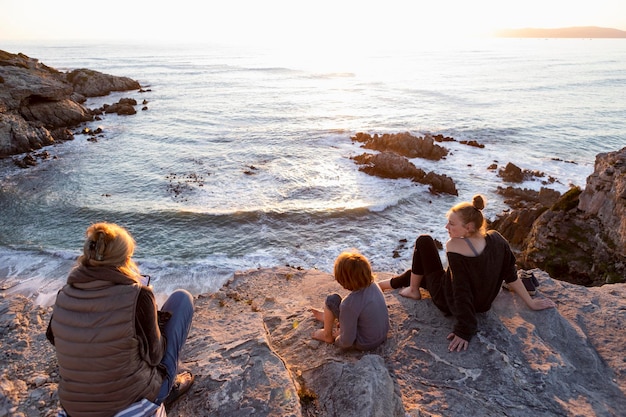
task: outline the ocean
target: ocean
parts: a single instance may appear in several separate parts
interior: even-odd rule
[[[626,41],[618,39],[477,39],[452,44],[336,53],[208,44],[136,44],[3,42],[0,49],[14,53],[21,52],[61,71],[84,68],[138,80],[146,92],[123,92],[87,100],[90,109],[130,96],[138,101],[136,116],[106,115],[86,126],[104,130],[94,143],[78,129],[74,140],[47,148],[52,157],[27,170],[16,167],[11,157],[0,160],[0,280],[3,292],[25,294],[43,306],[52,303],[81,249],[86,227],[97,221],[115,222],[127,228],[138,242],[134,258],[143,272],[151,276],[155,291],[161,298],[176,288],[185,288],[196,294],[216,291],[238,270],[284,265],[332,272],[334,259],[343,250],[356,249],[369,258],[375,271],[401,272],[410,266],[412,242],[422,232],[446,242],[446,210],[479,192],[487,198],[486,216],[492,220],[507,207],[496,189],[508,186],[489,165],[513,163],[524,169],[540,171],[557,180],[547,186],[538,179],[514,186],[538,190],[542,185],[563,192],[573,185],[584,187],[597,154],[626,147]],[[427,186],[406,180],[380,179],[361,172],[351,158],[366,151],[349,139],[358,132],[382,133],[442,134],[458,140],[440,144],[450,151],[446,159],[437,162],[412,158],[417,167],[452,177],[460,195],[431,195]],[[462,145],[461,140],[476,140],[485,148]]]

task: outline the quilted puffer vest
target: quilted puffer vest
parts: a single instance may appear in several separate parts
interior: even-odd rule
[[[155,400],[162,383],[162,377],[155,367],[151,366],[141,358],[135,328],[135,310],[141,286],[114,269],[78,267],[71,273],[67,284],[58,293],[51,322],[61,379],[58,391],[61,404],[71,417],[109,417],[136,401],[146,398],[151,401]]]

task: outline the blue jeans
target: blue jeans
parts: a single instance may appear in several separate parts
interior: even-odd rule
[[[178,366],[179,354],[186,341],[191,325],[194,309],[192,296],[187,290],[175,290],[166,301],[160,310],[169,312],[173,315],[167,322],[162,330],[167,342],[165,353],[160,364],[166,368],[167,372],[155,403],[160,405],[169,394],[175,381],[178,370]]]

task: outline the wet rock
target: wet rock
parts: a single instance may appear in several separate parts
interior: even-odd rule
[[[448,154],[448,150],[434,143],[434,138],[429,135],[422,137],[416,137],[407,132],[403,133],[377,135],[372,136],[369,134],[360,132],[351,138],[353,141],[362,143],[363,148],[385,152],[393,152],[408,158],[422,158],[432,160],[439,160],[443,158]]]
[[[499,175],[503,180],[507,182],[520,183],[524,180],[524,175],[521,168],[516,165],[512,163],[508,163],[505,168],[504,168],[499,171]]]
[[[519,183],[530,180],[541,178],[541,182],[545,185],[550,184],[556,182],[556,179],[552,177],[546,177],[545,173],[535,170],[522,169],[516,165],[509,162],[504,168],[499,170],[498,175],[506,182]]]
[[[371,175],[383,178],[395,179],[406,178],[419,183],[429,185],[431,192],[436,194],[443,193],[454,195],[458,195],[455,184],[451,178],[443,174],[438,174],[431,172],[426,173],[425,171],[417,167],[406,158],[393,152],[385,152],[387,151],[376,154],[371,154],[365,153],[351,158],[360,166],[359,170]]]

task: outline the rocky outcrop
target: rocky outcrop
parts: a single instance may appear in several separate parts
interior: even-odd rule
[[[626,306],[626,284],[587,288],[555,280],[539,270],[533,271],[540,282],[540,293],[556,301],[557,309],[530,311],[517,297],[506,291],[498,295],[491,311],[479,316],[479,331],[466,352],[448,352],[446,337],[454,323],[434,306],[425,292],[421,301],[408,300],[394,292],[385,294],[392,325],[387,342],[373,352],[344,351],[311,338],[311,333],[322,325],[313,319],[309,307],[322,307],[326,295],[333,292],[346,294],[330,275],[319,271],[278,267],[239,272],[218,292],[197,297],[191,332],[182,356],[182,367],[196,374],[196,381],[190,392],[168,411],[169,416],[343,416],[348,417],[467,416],[469,410],[475,416],[563,416],[576,415],[616,417],[626,409],[626,368],[623,335]],[[51,310],[34,306],[23,296],[0,297],[0,417],[54,416],[58,401],[56,393],[58,378],[54,349],[43,336]],[[379,273],[379,280],[390,275]]]
[[[523,267],[538,267],[548,272],[552,277],[583,285],[601,285],[605,283],[622,282],[626,276],[626,148],[619,151],[599,154],[596,159],[594,173],[588,177],[585,189],[581,191],[574,189],[567,193],[555,204],[549,210],[545,210],[534,223],[530,232],[524,242],[520,262]]]
[[[505,188],[499,187],[497,192],[505,198],[504,202],[512,208],[508,211],[497,216],[490,227],[500,232],[509,242],[513,248],[519,249],[524,247],[525,241],[538,217],[556,203],[561,196],[560,192],[547,188],[543,187],[538,191],[526,189],[515,188],[510,186]]]
[[[122,91],[137,90],[141,88],[138,82],[127,77],[113,76],[101,73],[97,71],[86,69],[76,69],[66,74],[66,79],[72,86],[74,92],[87,97],[105,96],[115,91]]]
[[[533,171],[525,169],[524,170],[519,167],[513,163],[509,162],[506,166],[498,171],[498,175],[506,182],[516,183],[520,183],[524,181],[533,180],[537,178],[541,178],[544,185],[550,184],[556,182],[556,179],[553,177],[546,177],[545,173],[535,170]]]
[[[619,254],[626,257],[626,147],[617,152],[603,153],[597,155],[593,174],[588,177],[586,186],[579,199],[578,209],[587,217],[596,217],[601,224],[609,240]]]
[[[405,178],[430,186],[429,191],[435,194],[442,193],[459,195],[453,180],[444,174],[437,174],[433,172],[426,172],[412,163],[407,159],[420,158],[434,160],[439,160],[445,157],[448,153],[447,149],[436,144],[433,136],[416,137],[408,133],[373,135],[360,132],[351,138],[352,141],[362,143],[362,148],[376,150],[381,153],[375,154],[365,153],[351,158],[360,166],[360,170],[370,175],[392,179]],[[436,138],[440,141],[444,140],[443,136]]]
[[[358,169],[370,175],[386,178],[396,179],[401,178],[407,178],[419,183],[425,184],[430,186],[429,190],[434,194],[445,193],[453,195],[458,195],[456,187],[452,179],[444,174],[437,174],[433,172],[426,172],[416,166],[404,157],[395,153],[386,151],[376,154],[371,154],[365,153],[351,158],[361,167]]]
[[[352,141],[362,143],[362,148],[383,151],[388,151],[393,152],[408,158],[421,158],[438,161],[448,155],[447,149],[434,143],[435,141],[433,137],[429,135],[422,137],[416,137],[407,132],[395,134],[372,135],[360,132],[351,138]]]
[[[90,70],[80,69],[65,74],[23,54],[16,54],[0,51],[0,157],[27,152],[64,140],[72,139],[73,135],[67,135],[67,129],[93,119],[93,112],[82,105],[86,97],[107,95],[113,91],[127,91],[141,88],[139,83],[129,78],[113,76]]]

